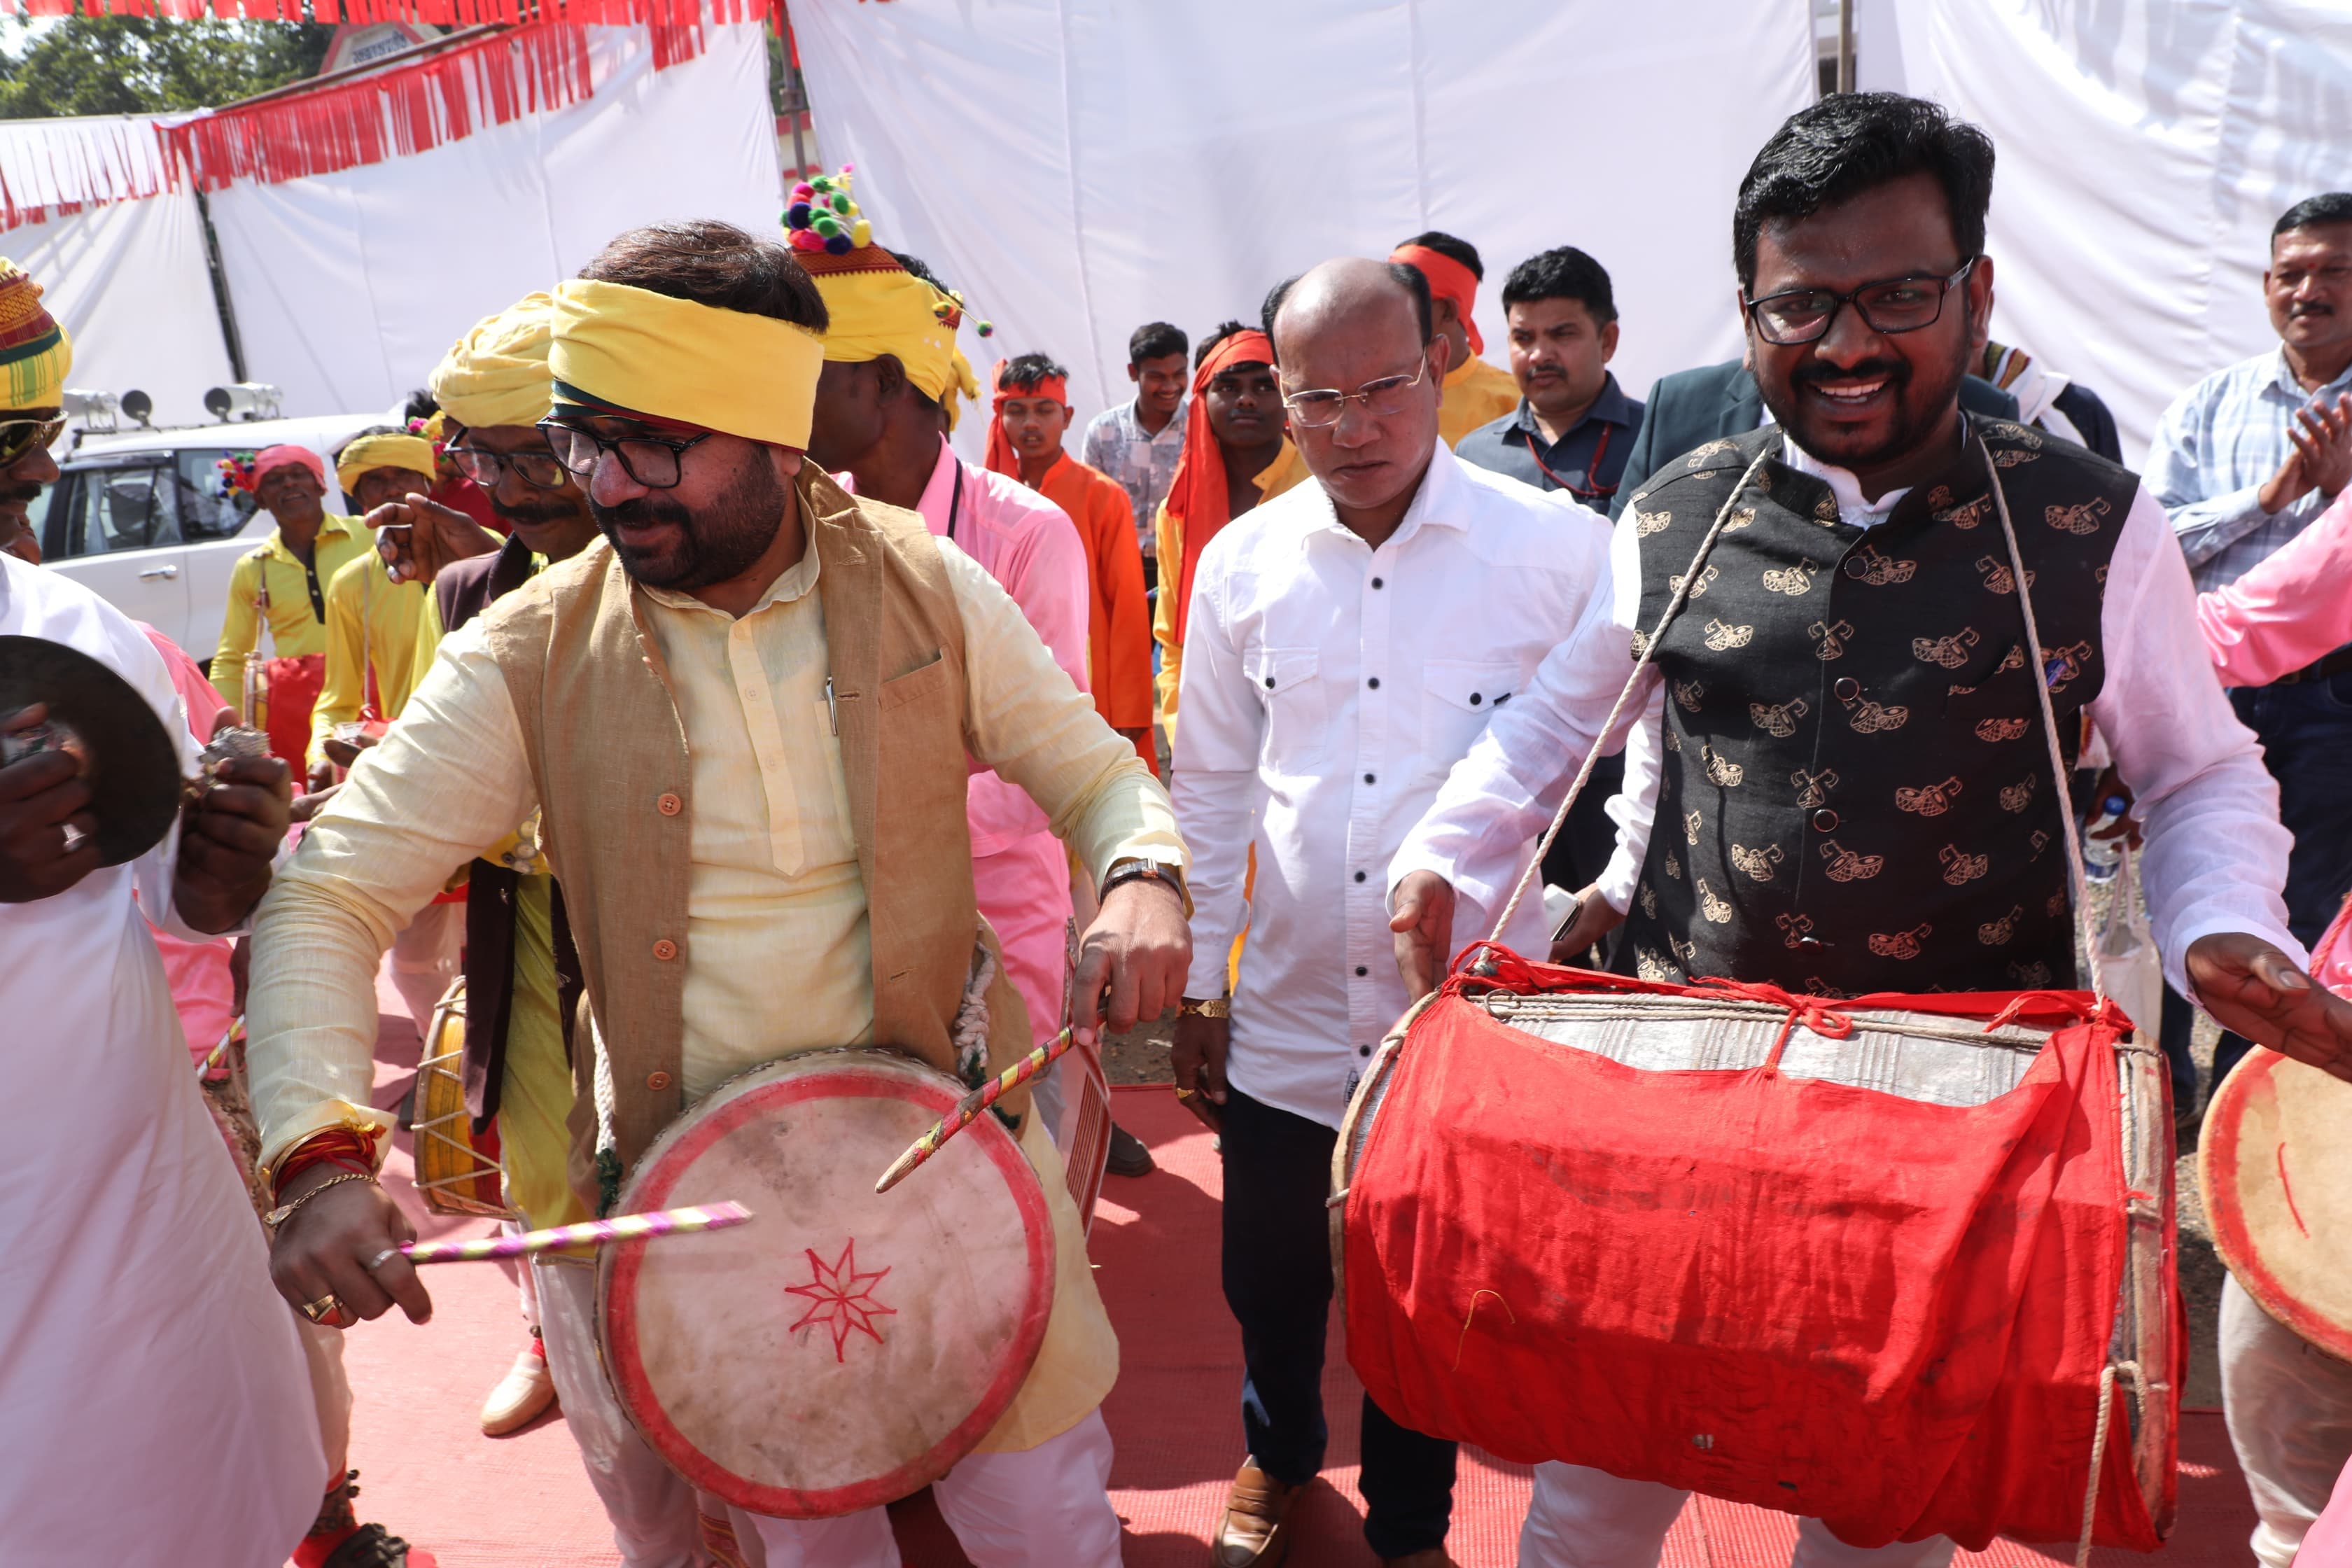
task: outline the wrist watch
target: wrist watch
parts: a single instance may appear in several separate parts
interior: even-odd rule
[[[1181,867],[1177,864],[1141,857],[1126,857],[1114,861],[1106,874],[1097,897],[1106,899],[1114,889],[1127,882],[1141,879],[1158,880],[1171,887],[1181,902],[1186,896]]]
[[[1180,1016],[1223,1019],[1230,1017],[1230,995],[1205,1000],[1184,998],[1180,1003]]]

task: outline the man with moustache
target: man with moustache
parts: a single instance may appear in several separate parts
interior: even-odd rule
[[[991,579],[905,510],[849,497],[804,456],[824,353],[825,302],[784,247],[713,221],[630,230],[555,291],[549,364],[551,446],[582,486],[607,541],[537,575],[449,637],[404,719],[315,823],[257,922],[251,1015],[254,1096],[280,1203],[303,1205],[278,1229],[272,1266],[282,1292],[343,1323],[400,1307],[422,1322],[432,1304],[396,1245],[413,1227],[372,1180],[391,1127],[369,1103],[370,980],[385,931],[540,808],[593,1016],[597,1076],[613,1089],[573,1148],[572,1169],[618,1183],[665,1126],[729,1078],[793,1054],[874,1041],[954,1070],[954,1030],[978,951],[994,946],[974,904],[961,785],[971,756],[1031,793],[1104,887],[1076,975],[1076,1016],[1123,1029],[1172,1000],[1188,960],[1181,847],[1165,795]],[[1001,1423],[934,1488],[943,1513],[976,1561],[1044,1568],[1115,1564],[1120,1527],[1106,1493],[1111,1447],[1097,1409],[1118,1360],[1058,1162],[1018,1090],[999,1102],[1038,1173],[1056,1237],[1056,1296],[1037,1362]],[[821,1521],[733,1514],[772,1563],[873,1568],[897,1561],[887,1515],[878,1508]],[[992,1073],[1031,1048],[1022,999],[1000,972],[986,998]],[[697,1562],[698,1543],[627,1535],[615,1527],[631,1564]],[[569,1352],[594,1366],[593,1338]]]
[[[1433,985],[1455,943],[1457,899],[1480,908],[1459,932],[1474,936],[1525,864],[1519,844],[1544,822],[1599,732],[1712,521],[1738,500],[1684,613],[1669,625],[1635,685],[1637,723],[1658,731],[1659,810],[1687,829],[1653,834],[1625,935],[1640,974],[1671,982],[1708,974],[1832,994],[2067,986],[2074,983],[2073,902],[2036,681],[2045,684],[2068,750],[2087,710],[2147,815],[2147,895],[2168,972],[2226,1022],[2298,1057],[2352,1077],[2352,1006],[2313,987],[2278,894],[2287,844],[2255,746],[2221,697],[2197,630],[2193,588],[2161,508],[2127,471],[2019,426],[1962,416],[1958,382],[1985,341],[1994,279],[1983,246],[1994,156],[1990,140],[1932,104],[1891,94],[1840,95],[1792,117],[1764,146],[1742,183],[1732,227],[1739,305],[1772,427],[1698,448],[1643,485],[1612,542],[1611,584],[1452,775],[1391,866],[1398,963],[1416,995]],[[1654,1561],[1685,1494],[1652,1483],[1553,1462],[1539,1467],[1519,1560],[1532,1565]],[[1855,1550],[1808,1518],[1798,1524],[1798,1563],[1942,1564],[1948,1539]],[[2048,666],[2027,669],[2018,595],[1980,444],[1990,450],[2016,525]],[[1939,785],[1932,820],[1901,802]]]
[[[2210,375],[2181,395],[2160,421],[2147,468],[2201,590],[2222,590],[2315,525],[2352,481],[2352,193],[2334,192],[2298,202],[2274,224],[2263,288],[2280,347]],[[2317,1350],[2267,1313],[2232,1276],[2223,1283],[2221,1331],[2225,1416],[2261,1520],[2252,1542],[2263,1568],[2285,1568],[2352,1452],[2352,1368]],[[2231,705],[2261,742],[2264,763],[2278,784],[2280,818],[2293,837],[2284,890],[2291,931],[2305,943],[2315,942],[2352,889],[2352,801],[2344,786],[2352,763],[2352,647],[2344,647],[2261,685],[2230,690]],[[2211,1081],[2215,1088],[2252,1047],[2243,1031],[2231,1030],[2216,1047]],[[2179,997],[2167,995],[2167,1035],[2184,1038],[2191,1019]]]
[[[1268,334],[1229,321],[1204,340],[1196,349],[1184,447],[1154,524],[1162,578],[1154,605],[1152,631],[1161,655],[1154,684],[1155,719],[1172,744],[1188,614],[1199,557],[1228,521],[1286,492],[1307,476],[1289,437],[1273,367],[1274,352]]]
[[[1463,460],[1513,477],[1543,490],[1566,490],[1583,504],[1601,509],[1613,497],[1644,406],[1623,394],[1608,365],[1619,344],[1619,327],[1610,276],[1591,256],[1570,246],[1530,257],[1511,271],[1503,287],[1511,373],[1521,395],[1515,410],[1466,434],[1454,447]]]
[[[1450,351],[1433,323],[1423,272],[1397,262],[1328,261],[1286,288],[1274,318],[1282,399],[1310,480],[1228,522],[1196,559],[1172,789],[1194,858],[1193,960],[1173,1046],[1178,1094],[1223,1139],[1223,1288],[1243,1333],[1244,1459],[1213,1548],[1218,1568],[1273,1564],[1287,1548],[1289,1510],[1322,1465],[1326,1434],[1320,1390],[1331,1282],[1326,1200],[1336,1131],[1364,1060],[1407,1001],[1391,961],[1382,868],[1472,741],[1524,684],[1602,577],[1608,529],[1597,513],[1461,462],[1440,437],[1440,391]],[[1444,1564],[1455,1448],[1401,1426],[1367,1398],[1361,1416],[1366,1541],[1388,1563]],[[1518,941],[1541,942],[1541,913],[1530,905],[1515,928]],[[1237,981],[1228,991],[1228,954],[1246,930]]]

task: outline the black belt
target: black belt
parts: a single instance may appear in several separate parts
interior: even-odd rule
[[[2339,649],[2307,666],[2277,677],[2271,685],[2295,685],[2325,679],[2352,668],[2352,646]]]

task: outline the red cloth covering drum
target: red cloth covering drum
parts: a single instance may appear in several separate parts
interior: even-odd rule
[[[2182,1334],[2171,1254],[2170,1130],[2155,1053],[2119,1043],[2121,1018],[2082,993],[1801,999],[1766,986],[1658,984],[1532,963],[1490,948],[1494,976],[1456,975],[1381,1047],[1351,1107],[1334,1163],[1344,1200],[1334,1215],[1350,1361],[1374,1399],[1404,1425],[1523,1462],[1557,1459],[1820,1519],[1860,1547],[1943,1534],[1979,1549],[1995,1534],[2071,1542],[2082,1531],[2095,1447],[2101,1449],[2095,1539],[2152,1549],[2171,1522]]]
[[[600,1250],[598,1328],[605,1364],[625,1411],[656,1452],[692,1484],[750,1511],[785,1519],[830,1517],[895,1501],[936,1480],[985,1436],[1016,1395],[1039,1353],[1053,1301],[1055,1245],[1044,1190],[1013,1137],[993,1116],[982,1116],[901,1186],[876,1194],[878,1173],[963,1096],[963,1085],[910,1058],[871,1049],[802,1054],[730,1081],[679,1119],[655,1142],[621,1189],[615,1213],[736,1200],[753,1211],[751,1222],[680,1245],[621,1244]]]

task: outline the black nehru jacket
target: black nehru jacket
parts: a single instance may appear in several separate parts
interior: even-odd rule
[[[1749,484],[1655,655],[1666,691],[1656,824],[1625,930],[1636,972],[1659,980],[1717,974],[1820,994],[2027,989],[2074,984],[2074,941],[2063,824],[2017,593],[1987,473],[1971,440],[1939,478],[1914,488],[1882,522],[1866,529],[1843,522],[1829,485],[1771,459]],[[2138,487],[2137,477],[2076,446],[2012,423],[1967,416],[1998,467],[2028,573],[2060,735],[2071,768],[2080,713],[2102,687],[2101,611],[2110,557]],[[1641,563],[1641,626],[1654,626],[1713,520],[1755,454],[1783,440],[1777,427],[1706,444],[1653,478],[1631,503]]]

